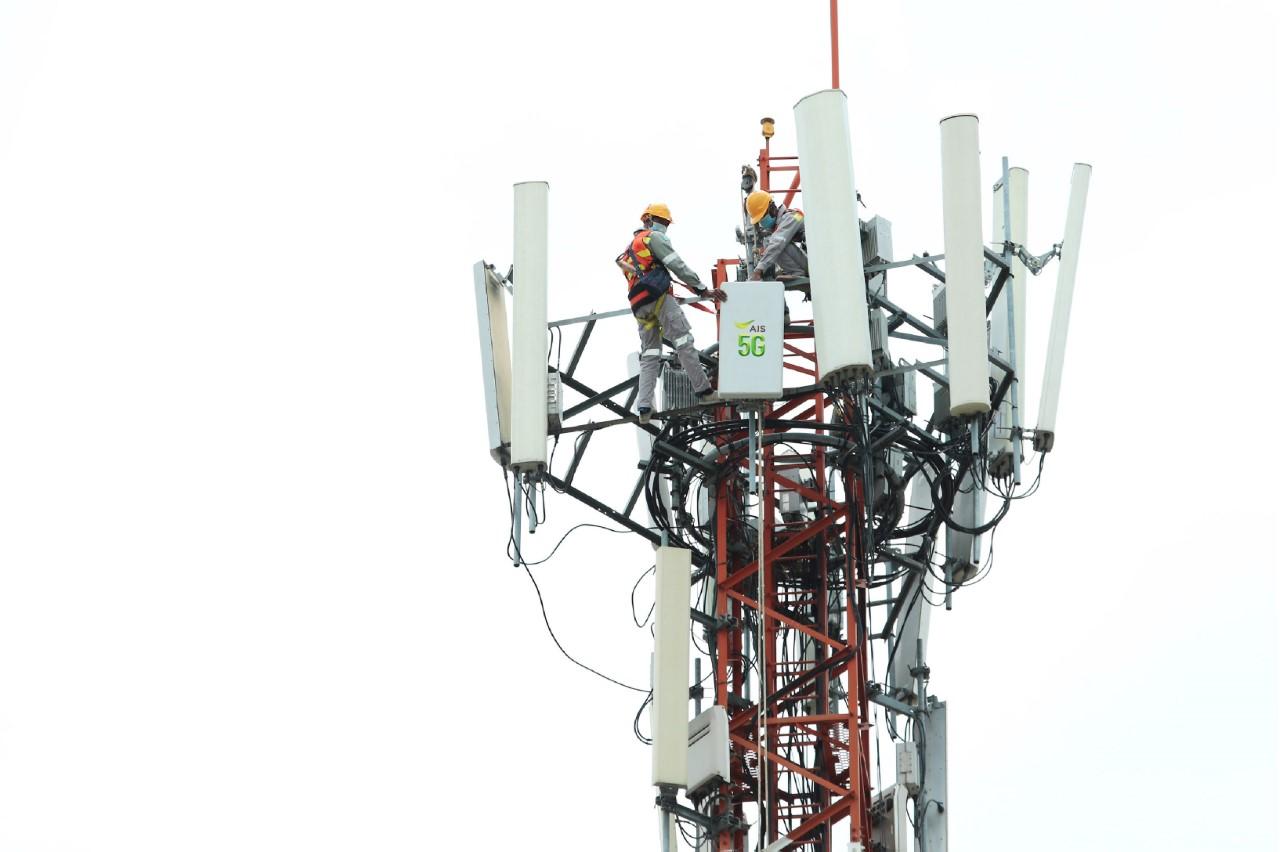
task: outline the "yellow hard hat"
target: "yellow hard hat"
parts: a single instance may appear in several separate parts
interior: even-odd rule
[[[653,216],[661,218],[665,220],[669,223],[673,221],[670,210],[666,204],[662,203],[651,203],[645,209],[642,214],[642,218],[649,216]]]
[[[764,217],[773,201],[770,193],[758,190],[749,194],[746,200],[746,209],[749,217],[752,224],[757,224]]]

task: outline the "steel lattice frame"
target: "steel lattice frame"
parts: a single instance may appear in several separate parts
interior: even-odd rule
[[[714,701],[729,718],[730,778],[690,793],[694,810],[677,801],[674,787],[661,786],[658,802],[665,812],[692,820],[700,831],[699,851],[812,850],[914,848],[893,833],[912,831],[932,848],[946,847],[946,819],[938,795],[945,799],[945,707],[928,694],[920,618],[929,591],[942,593],[950,610],[952,592],[974,576],[977,538],[997,525],[1013,501],[1034,491],[1040,477],[1020,495],[1022,440],[1030,438],[1042,465],[1054,433],[1022,427],[1014,372],[1013,299],[1006,299],[1009,359],[990,351],[990,414],[964,420],[950,416],[948,380],[933,369],[946,360],[891,363],[888,338],[947,349],[947,331],[888,300],[883,277],[892,268],[915,267],[943,286],[947,278],[929,253],[894,262],[883,252],[863,265],[874,337],[879,339],[872,376],[824,386],[817,362],[812,321],[787,324],[783,370],[805,380],[769,403],[666,412],[665,425],[637,424],[630,411],[638,391],[636,376],[598,392],[574,376],[598,320],[631,313],[625,309],[552,322],[552,328],[584,324],[567,368],[548,367],[581,401],[565,409],[553,434],[580,433],[563,477],[544,469],[518,477],[513,503],[515,556],[519,557],[519,505],[533,505],[533,488],[540,479],[656,545],[670,543],[690,549],[694,584],[713,582],[710,611],[690,610],[708,641]],[[621,509],[573,485],[595,430],[630,423],[653,436],[651,457]],[[895,737],[894,718],[915,726],[906,754],[920,761],[917,781],[872,788],[873,745],[879,774],[879,740],[875,738],[872,704],[880,706]],[[1018,262],[1035,275],[1064,245],[1036,257],[1011,239],[1008,159],[1003,174],[1004,245],[983,251],[987,266],[986,314],[991,315]],[[771,154],[772,119],[763,119],[764,144],[756,160],[760,190],[781,194],[787,207],[801,190],[798,157]],[[917,410],[896,377],[915,370],[938,388],[933,415],[924,428],[913,421]],[[712,273],[714,287],[745,279],[754,259],[753,232],[743,213],[745,258],[717,260]],[[695,478],[715,508],[709,523],[694,520],[686,506]],[[478,300],[511,282],[482,261],[476,266]],[[839,89],[837,1],[830,0],[832,89]],[[1075,172],[1068,222],[1078,244],[1088,174],[1076,202]],[[877,682],[873,645],[885,642],[884,682]],[[642,496],[659,531],[632,518]],[[568,421],[602,409],[615,418],[568,426]],[[924,486],[904,525],[905,491]],[[984,523],[983,493],[1004,501]],[[758,176],[744,166],[743,195],[753,189]],[[884,606],[879,631],[872,631],[871,606]],[[664,815],[664,842],[671,842],[671,818]],[[789,177],[786,189],[772,186],[775,174]],[[716,359],[703,353],[702,362],[715,374]],[[928,804],[936,802],[938,814],[930,825]],[[491,449],[505,465],[507,447]],[[797,452],[791,442],[808,444],[808,453]],[[803,278],[787,288],[807,289]],[[913,636],[916,648],[899,647]]]
[[[869,851],[884,833],[872,787],[873,703],[909,721],[929,712],[923,680],[906,685],[878,683],[870,661],[873,641],[890,644],[921,592],[940,531],[952,527],[951,502],[974,478],[986,489],[986,437],[1013,381],[1013,367],[993,354],[992,415],[982,422],[913,424],[910,412],[895,411],[894,394],[883,383],[904,370],[917,370],[943,389],[947,379],[931,369],[938,361],[892,367],[884,350],[873,377],[834,386],[821,385],[811,321],[787,325],[783,369],[803,383],[787,387],[782,398],[759,406],[758,494],[751,504],[748,405],[673,413],[664,425],[635,425],[654,436],[653,455],[622,508],[584,492],[573,483],[595,430],[632,423],[636,376],[598,392],[575,375],[598,319],[630,313],[624,310],[551,322],[553,327],[583,324],[567,369],[551,368],[581,401],[565,409],[557,434],[580,432],[565,474],[543,471],[525,481],[540,479],[657,545],[667,540],[693,550],[694,583],[714,578],[713,610],[691,612],[710,644],[715,704],[725,708],[730,727],[731,777],[717,788],[698,792],[693,811],[666,794],[660,804],[699,823],[714,850],[745,852],[762,828],[765,844],[786,838],[787,848],[831,852],[856,841]],[[884,336],[945,348],[946,334],[887,299],[883,289],[869,287],[868,302],[884,316]],[[900,526],[903,483],[887,484],[895,463],[908,481],[924,470],[929,457],[931,509],[924,522],[911,522],[913,551],[888,546],[908,533]],[[801,191],[794,157],[772,157],[767,138],[758,160],[762,188],[769,192],[773,173],[793,173],[784,201]],[[715,511],[709,525],[694,520],[684,508],[695,475],[712,492]],[[985,251],[991,275],[988,313],[1011,275],[1012,243],[1001,254]],[[927,256],[866,266],[867,281],[890,268],[912,265],[945,284],[943,271]],[[711,276],[715,287],[744,277],[743,261],[735,258],[717,261]],[[886,590],[880,631],[872,631],[870,590]],[[632,518],[642,495],[662,533]],[[615,418],[572,425],[568,422],[603,409]],[[943,586],[947,596],[963,582],[948,570]],[[679,499],[666,503],[659,495],[659,481]],[[789,494],[792,512],[781,511],[779,496]],[[885,496],[898,499],[898,513],[884,507]],[[894,463],[889,453],[895,444],[905,456]],[[703,362],[714,371],[716,359],[703,354]]]
[[[758,737],[760,701],[748,702],[748,639],[741,628],[716,631],[715,701],[729,713],[735,777],[721,789],[722,811],[743,820],[745,803],[761,807],[759,781],[761,761],[766,765],[767,840],[795,837],[794,849],[830,850],[833,842],[832,825],[849,817],[849,838],[870,845],[869,707],[866,692],[866,632],[846,626],[865,623],[867,573],[860,534],[863,506],[861,483],[851,473],[847,479],[856,483],[852,500],[828,496],[825,447],[813,447],[813,464],[790,461],[766,444],[762,450],[760,518],[768,519],[761,559],[732,558],[730,530],[739,502],[729,493],[737,479],[723,483],[717,496],[716,616],[732,624],[744,625],[752,613],[764,634],[763,687],[766,737],[762,756]],[[764,408],[765,423],[782,418],[810,423],[819,434],[830,413],[827,394],[819,390]],[[786,367],[809,375],[816,385],[818,377],[811,330],[787,333]],[[778,489],[795,491],[817,507],[812,520],[774,523]],[[783,662],[777,649],[799,635],[814,645],[814,659]],[[849,698],[842,712],[830,712],[832,685],[847,673]],[[717,849],[746,850],[747,834],[743,830],[721,834]],[[814,469],[816,480],[811,488],[784,477],[793,464]],[[806,780],[814,791],[809,797],[784,795],[784,780]],[[831,591],[843,591],[843,612],[830,613]],[[788,427],[765,427],[765,434],[785,436]],[[840,564],[831,564],[830,552],[847,554]],[[829,633],[832,614],[841,628]],[[802,712],[806,705],[820,712]]]
[[[727,709],[735,777],[720,790],[722,812],[744,821],[744,805],[750,803],[767,816],[764,839],[793,838],[792,849],[833,850],[835,824],[848,817],[848,839],[871,849],[870,713],[867,694],[866,631],[856,625],[867,625],[867,566],[861,533],[864,517],[863,482],[846,469],[843,481],[853,484],[853,493],[835,497],[828,492],[826,447],[812,446],[812,464],[779,457],[771,443],[761,446],[759,522],[766,525],[757,559],[733,558],[729,531],[738,502],[729,495],[733,480],[723,482],[717,494],[715,615],[730,624],[742,624],[750,610],[764,636],[763,684],[754,703],[746,702],[748,675],[743,631],[722,629],[716,637],[715,703]],[[765,435],[782,435],[795,426],[767,426],[780,419],[812,425],[818,435],[833,413],[828,394],[821,388],[812,327],[790,326],[785,336],[784,368],[812,381],[812,392],[761,407]],[[768,135],[757,159],[762,191],[772,191],[772,174],[780,172],[793,175],[783,201],[789,207],[801,186],[796,157],[773,157]],[[776,522],[778,489],[793,491],[815,506],[812,519]],[[813,660],[782,661],[777,650],[796,637],[813,644]],[[747,832],[722,832],[715,847],[721,850],[746,850]],[[844,710],[833,713],[832,686],[846,675]],[[814,479],[811,488],[785,475],[797,467],[811,469]],[[804,779],[812,791],[806,796],[783,795],[784,788],[806,785],[785,783]],[[714,286],[726,284],[730,262],[720,261],[714,271]],[[833,565],[832,552],[845,555]],[[763,789],[759,776],[765,766]]]

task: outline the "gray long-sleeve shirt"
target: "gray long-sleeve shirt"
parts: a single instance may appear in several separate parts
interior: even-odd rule
[[[674,249],[670,240],[666,233],[666,226],[655,221],[651,226],[651,233],[649,246],[655,257],[674,276],[696,291],[700,291],[704,289],[699,276],[688,265]]]
[[[766,239],[763,253],[757,263],[757,268],[765,277],[775,272],[786,275],[808,277],[807,257],[797,244],[804,238],[803,214],[780,206],[778,216],[778,224],[774,230]]]

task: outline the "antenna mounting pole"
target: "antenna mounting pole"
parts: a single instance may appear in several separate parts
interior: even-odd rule
[[[831,47],[832,89],[840,89],[839,74],[838,21],[838,0],[830,0],[830,21]]]

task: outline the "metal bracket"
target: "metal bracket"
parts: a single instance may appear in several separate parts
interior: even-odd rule
[[[1043,269],[1050,259],[1061,256],[1062,243],[1055,243],[1049,251],[1040,255],[1031,255],[1024,246],[1016,245],[1008,241],[1005,245],[1005,250],[1017,255],[1019,259],[1033,275],[1038,275]]]
[[[700,610],[691,608],[691,619],[704,626],[709,633],[713,634],[718,631],[725,628],[738,626],[740,622],[737,618],[731,617],[716,617],[708,615]]]
[[[509,294],[514,295],[512,283],[513,275],[513,267],[509,268],[505,276],[497,272],[493,264],[485,263],[485,268],[487,272],[491,274],[494,283],[506,290]]]
[[[680,804],[674,794],[667,794],[663,793],[656,797],[655,804],[665,812],[675,814],[699,825],[713,835],[717,835],[725,831],[745,829],[747,826],[732,816],[727,814],[716,817],[711,817]]]
[[[868,699],[872,702],[901,714],[913,717],[919,712],[917,708],[890,696],[886,693],[883,686],[873,681],[868,681],[867,686]]]

